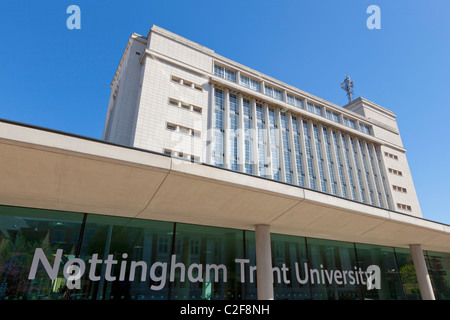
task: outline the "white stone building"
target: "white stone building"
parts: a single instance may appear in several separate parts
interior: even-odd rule
[[[132,34],[111,84],[111,95],[102,141],[0,119],[0,256],[0,300],[64,299],[91,300],[277,300],[373,299],[384,300],[427,299],[450,300],[450,226],[423,219],[395,116],[392,112],[361,97],[341,107],[218,55],[211,50],[153,25],[147,37]],[[85,272],[73,284],[67,271],[77,265]]]
[[[422,216],[414,185],[394,113],[364,98],[359,98],[342,107],[329,102],[219,55],[212,50],[153,25],[146,38],[134,33],[130,38],[111,85],[111,95],[103,137],[106,141],[167,154],[292,184],[348,199],[420,217]]]

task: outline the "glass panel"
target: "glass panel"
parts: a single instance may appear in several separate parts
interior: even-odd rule
[[[272,256],[274,271],[274,296],[275,300],[307,300],[311,299],[311,293],[310,282],[304,283],[305,275],[305,263],[307,263],[307,254],[305,240],[303,237],[298,237],[275,234],[271,235]]]
[[[304,171],[303,158],[303,149],[301,145],[301,134],[299,124],[298,126],[298,121],[296,117],[292,117],[293,136],[294,146],[295,151],[294,152],[296,160],[297,167],[298,185],[302,186],[303,187],[305,183],[304,180],[305,175]]]
[[[176,273],[172,289],[171,298],[177,300],[181,299],[196,300],[216,300],[243,299],[243,295],[240,274],[240,266],[234,259],[244,258],[243,245],[243,231],[231,229],[209,227],[181,224],[177,224],[176,229],[176,238],[174,246],[174,254],[176,254],[177,262],[182,262],[185,266],[185,282],[181,281],[182,273],[178,269]]]
[[[76,256],[80,231],[84,214],[78,213],[71,213],[67,212],[0,206],[0,275],[1,279],[0,294],[0,300],[26,300],[43,299],[48,300],[65,298],[63,289],[67,283],[62,274],[62,267],[67,259]],[[51,267],[55,267],[55,272],[51,272],[54,277],[50,278],[42,264],[36,265],[35,272],[32,272],[32,261],[39,256],[41,251],[43,260],[47,260]],[[58,249],[63,249],[58,259],[56,254]]]
[[[307,238],[307,242],[308,254],[309,258],[308,271],[309,280],[312,290],[312,299],[317,300],[362,300],[360,283],[365,279],[358,268],[355,252],[354,245],[349,243]]]
[[[436,299],[441,300],[450,300],[450,254],[448,253],[427,252],[425,258],[427,263],[433,286]]]
[[[245,231],[245,249],[243,258],[239,264],[237,265],[244,270],[244,274],[240,273],[242,276],[241,280],[244,281],[240,283],[243,296],[245,300],[257,300],[256,273],[256,259],[255,236],[255,232],[249,231]]]
[[[415,270],[410,252],[408,249],[399,248],[395,248],[396,259],[397,261],[397,266],[400,274],[404,292],[406,300],[420,300],[421,298],[420,291]]]
[[[371,265],[377,265],[380,269],[380,274],[379,289],[375,287],[369,290],[367,286],[363,286],[364,299],[369,300],[403,300],[403,290],[399,272],[398,272],[395,258],[394,249],[390,247],[379,246],[363,244],[356,244],[359,268],[360,266],[362,270],[366,270]],[[376,284],[374,278],[373,284]]]
[[[230,169],[236,171],[239,169],[238,162],[238,140],[239,118],[238,105],[237,96],[231,93],[229,96],[229,147],[230,151],[229,153]]]

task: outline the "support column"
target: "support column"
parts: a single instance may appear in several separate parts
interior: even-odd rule
[[[435,298],[430,278],[426,264],[423,254],[422,248],[420,244],[413,244],[409,246],[412,255],[414,266],[418,281],[421,294],[423,300],[435,300]]]
[[[272,258],[271,256],[270,225],[257,225],[255,228],[255,244],[256,250],[257,284],[257,292],[258,300],[274,300],[273,281]]]

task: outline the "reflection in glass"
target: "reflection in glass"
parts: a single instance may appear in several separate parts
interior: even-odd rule
[[[395,256],[393,248],[363,244],[356,244],[357,253],[359,266],[365,271],[370,265],[377,265],[380,269],[380,289],[376,289],[368,290],[367,286],[363,286],[364,299],[379,300],[399,300],[404,299],[403,290],[400,276],[397,270]]]
[[[34,299],[57,300],[67,299],[76,300],[162,300],[173,299],[196,300],[257,300],[255,241],[254,232],[241,230],[98,215],[14,207],[0,206],[0,300],[30,300]],[[345,300],[374,299],[380,300],[421,299],[420,293],[411,255],[408,249],[272,234],[271,238],[275,299],[304,300]],[[450,253],[425,252],[425,257],[437,299],[450,300]],[[380,268],[380,288],[368,290],[366,272],[372,264]],[[63,270],[73,275],[79,268],[83,271],[80,279],[70,280]]]
[[[356,259],[354,247],[352,243],[325,240],[308,238],[307,243],[309,262],[308,266],[311,269],[309,273],[312,292],[312,298],[315,300],[358,300],[362,299],[360,285],[364,279],[361,279]]]
[[[28,280],[31,265],[36,248],[42,248],[49,262],[53,267],[54,257],[57,249],[64,249],[60,268],[62,271],[62,264],[69,259],[76,256],[79,235],[84,214],[79,214],[64,212],[0,206],[0,300],[17,299],[21,300],[44,299],[64,299],[66,280],[61,273],[54,279],[50,279],[44,268],[39,267],[33,280]]]
[[[439,300],[450,300],[450,253],[440,253],[428,251],[426,254],[425,258],[431,278],[432,283],[434,290],[435,298]]]
[[[311,299],[311,291],[309,283],[301,283],[299,280],[305,279],[305,272],[304,267],[305,263],[308,263],[306,247],[304,238],[277,234],[271,235],[272,255],[274,270],[274,280],[275,284],[274,289],[274,296],[275,300],[307,300]]]
[[[400,248],[395,248],[396,259],[397,263],[398,272],[399,272],[402,283],[405,296],[405,299],[410,300],[420,300],[421,298],[417,277],[410,252],[408,249]]]

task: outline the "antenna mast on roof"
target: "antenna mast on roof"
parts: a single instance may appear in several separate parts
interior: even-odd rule
[[[340,84],[342,89],[347,92],[348,99],[350,103],[353,99],[353,89],[354,85],[352,81],[351,81],[349,76],[346,76],[346,78],[343,83]]]

